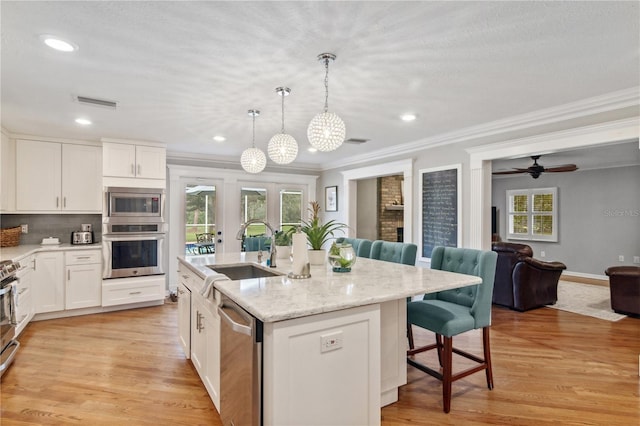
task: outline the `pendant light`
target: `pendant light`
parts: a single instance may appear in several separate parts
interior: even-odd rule
[[[336,56],[331,53],[318,54],[318,60],[324,61],[325,67],[325,99],[324,112],[317,114],[311,121],[308,127],[307,134],[310,144],[318,150],[326,152],[335,150],[344,143],[346,132],[345,125],[342,119],[334,113],[328,112],[328,69],[329,61],[335,60]]]
[[[263,151],[255,147],[255,118],[260,115],[260,110],[248,110],[248,114],[253,117],[253,130],[252,147],[245,150],[241,156],[241,165],[244,170],[249,173],[258,173],[264,170],[266,163],[266,157]]]
[[[268,144],[268,154],[272,161],[278,164],[288,164],[295,160],[298,150],[298,144],[294,137],[285,133],[284,126],[284,98],[290,94],[291,90],[287,87],[279,87],[275,90],[282,98],[282,124],[281,133],[274,135],[270,140]]]

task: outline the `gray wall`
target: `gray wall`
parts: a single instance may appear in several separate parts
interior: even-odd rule
[[[81,224],[86,223],[92,224],[94,232],[95,242],[101,241],[101,232],[102,216],[98,214],[4,214],[0,216],[0,227],[7,228],[27,224],[29,225],[29,234],[21,234],[20,240],[20,244],[40,244],[43,238],[48,237],[58,237],[62,243],[71,243],[71,232],[81,229]]]
[[[558,187],[559,219],[559,235],[558,242],[515,241],[530,245],[534,251],[534,257],[544,260],[557,260],[567,264],[567,271],[602,276],[608,266],[631,265],[635,256],[640,256],[640,166],[592,170],[580,170],[570,173],[543,174],[539,179],[533,179],[527,175],[504,178],[493,178],[492,183],[492,204],[498,208],[498,231],[504,240],[506,233],[506,190],[553,187]],[[624,263],[617,260],[620,255],[624,256]],[[546,255],[545,259],[540,258],[542,250]]]
[[[377,188],[377,178],[360,180],[357,183],[357,222],[356,237],[374,240],[378,239],[377,226],[378,217]]]

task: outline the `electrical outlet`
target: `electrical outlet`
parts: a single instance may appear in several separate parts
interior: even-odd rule
[[[28,234],[28,224],[21,224],[21,233],[26,234]]]
[[[619,255],[618,258],[619,262],[624,262],[624,257],[623,255]]]
[[[640,264],[640,256],[634,256],[633,259],[633,263],[636,264]]]
[[[544,258],[546,257],[546,255],[545,251],[541,251],[540,254],[541,257]]]
[[[343,332],[341,331],[336,332],[324,335],[321,336],[321,353],[322,353],[342,348],[343,344]]]

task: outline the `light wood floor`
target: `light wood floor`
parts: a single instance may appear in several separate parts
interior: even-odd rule
[[[492,333],[492,347],[495,387],[492,391],[487,390],[483,372],[454,382],[451,414],[442,413],[440,382],[408,366],[408,384],[401,389],[399,402],[382,409],[382,425],[546,425],[639,425],[640,411],[638,360],[640,352],[640,320],[631,318],[611,322],[547,308],[521,313],[494,306]],[[157,307],[30,323],[20,339],[22,345],[16,361],[2,377],[0,425],[220,425],[220,419],[193,367],[184,357],[176,337],[177,304],[167,304]],[[470,333],[469,337],[454,339],[454,345],[477,351],[481,334]],[[417,342],[431,340],[432,336],[416,331]],[[463,365],[454,356],[454,369]]]

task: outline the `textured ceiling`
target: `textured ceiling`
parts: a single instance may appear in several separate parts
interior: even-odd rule
[[[285,85],[293,90],[286,100],[286,131],[296,138],[301,148],[297,163],[322,164],[428,138],[496,120],[639,86],[640,16],[638,2],[162,2],[4,2],[0,4],[2,40],[1,51],[2,126],[11,132],[77,139],[119,138],[167,142],[169,151],[235,158],[251,144],[251,121],[246,110],[256,108],[263,112],[256,122],[256,145],[265,150],[269,138],[281,129],[280,99],[274,88]],[[364,145],[345,145],[333,153],[307,153],[306,124],[322,109],[324,98],[324,66],[315,59],[322,52],[334,52],[338,59],[329,66],[329,109],[344,118],[348,138],[371,139]],[[77,43],[79,51],[65,54],[49,49],[38,40],[41,34],[54,34]],[[117,101],[117,110],[81,105],[73,100],[78,95]],[[410,124],[399,121],[399,115],[413,111],[419,118]],[[94,125],[82,128],[73,122],[78,115],[90,118]],[[226,135],[226,142],[213,142],[213,135]]]

